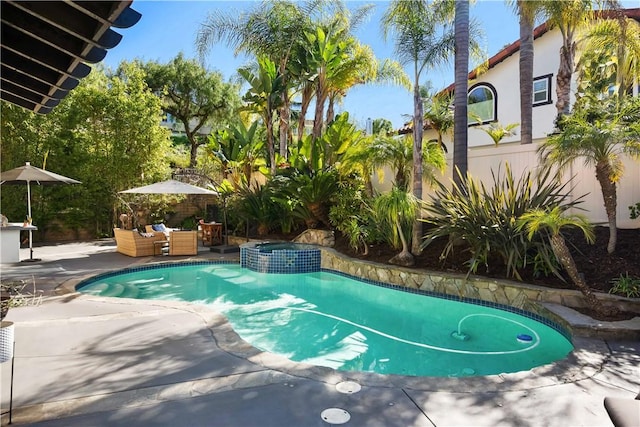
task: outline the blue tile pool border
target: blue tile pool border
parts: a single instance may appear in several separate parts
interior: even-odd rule
[[[268,252],[263,250],[261,245],[252,245],[254,246],[242,245],[240,248],[240,265],[253,271],[261,273],[295,274],[300,273],[308,273],[320,271],[321,267],[321,250],[318,248],[308,248],[307,245],[302,244],[300,249],[274,249]]]
[[[470,298],[419,289],[377,281],[356,276],[336,270],[324,268],[320,268],[315,272],[323,272],[335,274],[343,277],[359,281],[367,284],[396,290],[404,292],[447,300],[472,304],[484,307],[492,308],[501,310],[524,316],[550,327],[560,333],[573,345],[572,335],[563,326],[543,316],[522,309],[499,303],[474,298]],[[206,261],[192,261],[161,263],[131,267],[102,273],[83,280],[75,286],[76,291],[80,291],[82,287],[99,280],[119,275],[142,271],[164,268],[176,268],[188,266],[196,266],[217,264],[220,265],[240,265],[238,261],[220,260],[210,260]]]

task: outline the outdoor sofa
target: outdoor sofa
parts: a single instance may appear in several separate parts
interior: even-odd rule
[[[155,247],[154,242],[167,240],[166,236],[162,232],[152,233],[145,233],[145,236],[141,235],[137,230],[126,230],[118,228],[114,228],[114,235],[117,246],[117,252],[133,257],[153,256]]]

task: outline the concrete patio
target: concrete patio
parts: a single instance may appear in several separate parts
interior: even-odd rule
[[[526,372],[475,378],[441,378],[407,377],[337,371],[289,361],[283,357],[259,351],[241,340],[222,316],[207,307],[175,302],[105,298],[71,293],[60,295],[55,290],[61,285],[72,286],[82,277],[142,263],[174,261],[190,257],[160,257],[132,258],[116,253],[112,239],[36,247],[33,254],[42,261],[2,265],[2,278],[32,279],[44,297],[41,305],[10,309],[6,320],[16,323],[16,342],[12,422],[17,425],[60,426],[330,426],[321,415],[328,408],[341,408],[351,416],[347,426],[608,426],[612,425],[602,403],[605,395],[633,399],[640,389],[640,343],[575,337],[575,350],[567,359]],[[11,361],[1,364],[1,400],[3,413],[9,406]],[[222,255],[201,247],[198,256],[189,259],[237,258],[237,253]],[[335,385],[346,380],[362,385],[360,392],[340,393]],[[21,259],[28,258],[28,250],[21,248]],[[8,415],[3,415],[2,424],[8,423]]]

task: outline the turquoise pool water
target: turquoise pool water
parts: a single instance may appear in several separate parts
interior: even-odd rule
[[[474,376],[523,371],[564,358],[573,348],[568,339],[554,328],[522,315],[489,307],[443,299],[374,285],[326,271],[300,274],[263,274],[244,269],[235,264],[197,264],[147,269],[102,277],[79,287],[80,292],[102,296],[185,301],[208,305],[225,314],[237,333],[256,348],[285,356],[292,360],[344,370],[418,376]]]

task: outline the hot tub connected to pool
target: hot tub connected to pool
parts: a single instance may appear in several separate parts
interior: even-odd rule
[[[319,271],[321,266],[321,251],[317,246],[290,242],[272,242],[256,243],[250,242],[240,246],[240,262],[241,266],[257,272],[266,273],[307,273]]]

